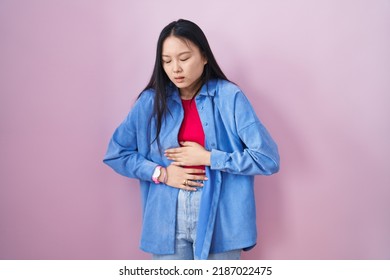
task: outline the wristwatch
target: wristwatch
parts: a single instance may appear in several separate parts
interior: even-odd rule
[[[154,171],[152,177],[153,182],[157,184],[161,183],[158,180],[158,179],[161,174],[161,170],[162,166],[157,166]]]

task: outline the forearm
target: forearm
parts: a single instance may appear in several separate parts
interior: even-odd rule
[[[243,175],[270,175],[279,171],[279,155],[276,153],[263,153],[255,151],[248,149],[244,149],[244,151],[238,151],[230,153],[218,150],[212,149],[211,155],[210,162],[211,160],[210,168],[213,170],[218,170],[231,173]]]
[[[124,176],[132,178],[136,178],[142,180],[151,180],[151,176],[154,170],[158,164],[153,162],[146,159],[141,155],[135,152],[128,154],[120,156],[108,153],[105,157],[103,161],[118,173]]]

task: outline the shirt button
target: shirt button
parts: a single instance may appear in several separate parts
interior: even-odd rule
[[[214,147],[215,147],[215,143],[211,143],[211,146]]]
[[[208,126],[208,122],[205,122],[204,125],[207,126]]]

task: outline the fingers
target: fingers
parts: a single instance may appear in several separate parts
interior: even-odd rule
[[[195,142],[189,141],[183,141],[179,143],[181,144],[180,145],[184,147],[192,147],[199,146],[199,144]]]
[[[182,141],[184,142],[180,142],[181,147],[173,148],[172,148],[165,150],[165,156],[175,156],[173,155],[177,154],[183,153],[185,147],[194,147],[201,146],[198,143],[189,141]]]
[[[205,170],[196,168],[185,168],[184,171],[188,174],[205,174]]]
[[[173,148],[165,150],[165,155],[170,154],[180,153],[182,149],[183,148]]]
[[[189,185],[192,184],[192,181],[188,181],[187,184],[184,184],[180,185],[180,188],[188,191],[197,191],[197,188],[195,188],[195,185]],[[200,187],[199,185],[198,187]]]
[[[197,188],[191,187],[187,185],[183,185],[182,184],[181,189],[188,191],[197,191]]]
[[[196,168],[189,168],[179,167],[171,163],[167,168],[167,180],[166,184],[172,187],[183,189],[189,191],[196,191],[200,187],[204,187],[203,181],[208,180],[205,173],[205,170]]]
[[[205,174],[205,170],[192,168],[183,168],[183,170],[186,174],[185,177],[188,181],[187,182],[195,186],[203,186],[203,183],[195,182],[196,181],[204,181],[208,180],[208,179]]]
[[[176,153],[181,152],[182,148],[181,147],[191,147],[200,146],[198,143],[190,141],[183,141],[179,143],[182,146],[180,147],[174,148],[172,148],[165,150],[165,153]]]
[[[182,185],[181,183],[181,188],[186,189],[184,190],[196,191],[197,189],[195,187],[199,188],[204,186],[203,180],[204,181],[209,179],[204,175],[199,175],[189,174],[187,173],[184,178],[188,178],[186,179],[184,179]],[[204,170],[198,170],[192,170],[197,172],[201,171],[200,173],[204,174]]]
[[[189,191],[197,191],[197,188],[195,187],[203,187],[204,185],[202,181],[185,180],[184,179],[184,183],[181,186],[182,189]]]
[[[187,182],[187,186],[199,187],[203,187],[204,185],[202,181],[198,181],[188,180]]]
[[[206,181],[209,179],[204,175],[192,175],[191,177],[190,175],[190,180],[193,181]]]
[[[175,148],[165,151],[165,154],[164,154],[168,159],[178,163],[181,158],[182,154],[181,153],[181,148]]]

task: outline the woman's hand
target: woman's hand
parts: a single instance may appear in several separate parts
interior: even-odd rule
[[[185,166],[200,166],[198,165],[210,166],[210,161],[211,153],[198,143],[189,141],[184,142],[180,142],[181,146],[182,147],[169,149],[165,151],[165,156],[169,159],[173,161],[172,165]]]
[[[173,187],[190,191],[194,191],[198,190],[194,187],[203,187],[203,183],[195,181],[203,181],[209,179],[205,175],[205,171],[200,169],[188,168],[184,168],[173,164],[173,163],[166,168],[167,175],[166,173],[167,178],[166,185]]]

